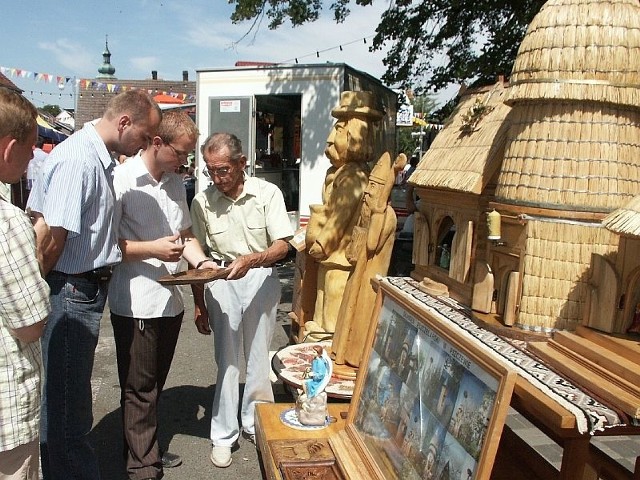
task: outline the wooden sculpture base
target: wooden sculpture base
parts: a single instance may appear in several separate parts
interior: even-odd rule
[[[358,368],[347,365],[339,365],[334,363],[333,370],[333,376],[343,379],[356,381],[355,380],[358,372]]]
[[[256,408],[256,438],[267,480],[305,479],[314,478],[330,480],[339,480],[343,478],[337,464],[335,456],[328,442],[329,438],[345,428],[347,412],[349,407],[348,403],[330,403],[328,407],[329,415],[332,420],[326,428],[311,430],[301,430],[289,427],[281,422],[280,415],[283,410],[293,408],[294,404],[283,404],[257,403]],[[314,476],[308,475],[312,472]]]

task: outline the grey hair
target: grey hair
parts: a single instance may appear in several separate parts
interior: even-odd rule
[[[205,141],[201,148],[201,152],[204,157],[207,153],[212,154],[223,150],[228,149],[230,160],[235,163],[239,162],[239,161],[243,155],[241,142],[239,138],[233,134],[224,132],[217,132],[211,134]]]

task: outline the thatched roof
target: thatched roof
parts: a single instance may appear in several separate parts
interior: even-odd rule
[[[562,210],[586,211],[600,213],[609,213],[624,205],[640,192],[640,116],[640,109],[594,102],[541,101],[537,102],[521,102],[514,104],[509,116],[510,128],[503,161],[498,179],[495,195],[498,200],[508,203]]]
[[[511,88],[508,101],[540,99],[588,100],[640,107],[640,3],[636,0],[548,0],[531,23],[520,47],[510,78]]]
[[[422,187],[436,188],[480,194],[500,166],[502,158],[508,125],[505,120],[511,108],[503,103],[507,88],[499,81],[496,85],[467,95],[461,100],[453,114],[434,140],[430,148],[424,155],[410,178],[409,183]]]
[[[640,195],[634,198],[628,203],[621,208],[608,215],[602,222],[603,226],[612,231],[619,234],[640,237]]]

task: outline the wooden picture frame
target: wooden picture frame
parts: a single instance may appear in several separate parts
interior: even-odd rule
[[[467,480],[489,480],[517,375],[514,371],[482,351],[473,339],[460,335],[455,326],[432,314],[388,282],[380,281],[378,290],[377,303],[374,313],[375,326],[370,329],[365,354],[362,360],[345,430],[330,438],[332,448],[346,478],[403,479],[457,478]]]

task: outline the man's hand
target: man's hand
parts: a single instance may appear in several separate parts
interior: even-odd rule
[[[173,234],[175,235],[160,238],[154,241],[153,244],[154,257],[162,261],[169,262],[176,262],[180,260],[185,245],[180,242],[176,243],[180,238],[180,233]]]
[[[29,211],[29,215],[33,225],[36,236],[36,254],[42,276],[45,276],[44,254],[50,247],[52,240],[51,230],[45,221],[43,216],[40,214],[34,214]]]
[[[206,308],[195,305],[195,319],[194,321],[198,332],[204,335],[211,335],[212,332],[209,323],[208,313]]]
[[[252,266],[252,262],[248,255],[245,255],[238,257],[229,265],[230,271],[229,275],[225,278],[228,280],[238,279],[244,277]]]

